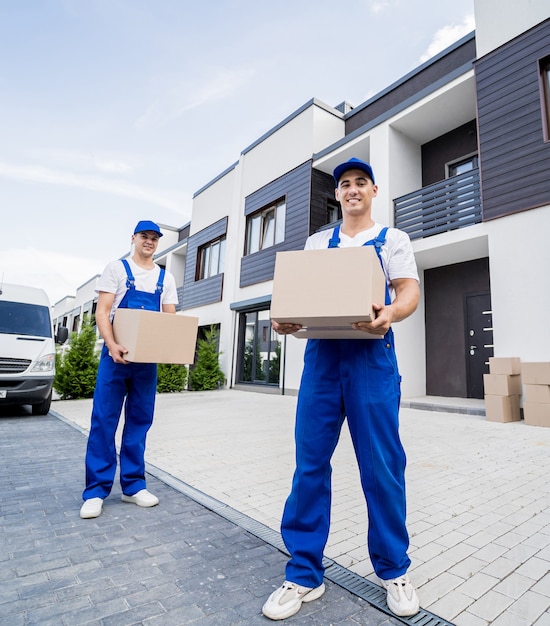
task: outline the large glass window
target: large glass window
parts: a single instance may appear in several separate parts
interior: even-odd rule
[[[279,337],[271,327],[269,309],[244,313],[240,314],[239,369],[239,382],[272,385],[279,385],[281,344]]]
[[[223,273],[224,269],[225,249],[226,240],[224,236],[199,248],[198,252],[197,271],[196,279],[200,280]]]
[[[265,208],[250,215],[247,221],[247,225],[246,248],[245,253],[249,255],[284,241],[286,214],[286,204],[284,200],[281,200]]]

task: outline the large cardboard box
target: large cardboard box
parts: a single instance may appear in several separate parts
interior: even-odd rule
[[[550,362],[524,362],[522,365],[521,370],[522,379],[525,384],[550,384]]]
[[[550,385],[533,385],[529,384],[525,386],[525,395],[524,397],[527,402],[539,403],[543,404],[546,403],[550,404]]]
[[[271,308],[271,318],[276,322],[301,324],[304,328],[294,335],[298,337],[379,339],[382,337],[355,330],[350,326],[353,322],[374,320],[373,303],[385,303],[385,277],[374,248],[370,245],[361,247],[278,252],[276,258]]]
[[[524,409],[524,419],[526,424],[538,426],[550,427],[550,403],[540,403],[524,402],[523,411]]]
[[[501,422],[503,423],[517,421],[521,419],[519,396],[485,395],[485,406],[486,418],[488,421]]]
[[[499,395],[503,396],[518,395],[518,396],[522,394],[522,380],[520,375],[496,374],[483,374],[484,386],[485,395]]]
[[[125,356],[126,360],[138,363],[159,363],[188,364],[193,363],[198,329],[198,318],[189,316],[136,309],[120,309],[116,310],[113,325],[114,336],[117,343],[127,348],[128,352]]]
[[[505,374],[514,375],[521,374],[521,361],[519,357],[489,357],[489,372],[492,374]]]

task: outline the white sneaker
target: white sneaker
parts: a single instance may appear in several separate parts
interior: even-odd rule
[[[80,510],[80,517],[83,519],[90,519],[99,517],[102,511],[103,502],[102,498],[97,497],[85,500]]]
[[[382,585],[387,591],[387,604],[389,609],[397,616],[412,616],[419,612],[419,600],[416,592],[407,574],[400,577],[388,580],[381,580]]]
[[[146,489],[142,489],[135,494],[130,496],[123,494],[121,498],[123,502],[135,503],[137,505],[141,507],[152,507],[158,505],[159,500],[156,496],[151,493]]]
[[[311,588],[300,586],[293,582],[285,581],[282,586],[272,593],[262,608],[262,613],[267,617],[273,620],[283,620],[297,613],[300,609],[303,602],[310,602],[322,596],[325,591],[325,585],[323,582],[318,588]]]

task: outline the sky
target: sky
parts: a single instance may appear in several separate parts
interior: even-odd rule
[[[216,0],[205,3],[187,0],[0,0],[0,233],[0,281],[45,288],[53,304],[70,294],[128,251],[134,226],[142,218],[179,228],[191,220],[193,194],[238,160],[242,150],[314,97],[333,107],[346,100],[357,107],[475,28],[473,0],[350,0],[337,3],[331,0]]]

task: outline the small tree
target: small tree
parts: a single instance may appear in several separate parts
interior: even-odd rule
[[[280,371],[281,349],[281,341],[276,342],[275,354],[271,357],[269,365],[269,383],[279,383]]]
[[[181,392],[186,388],[188,373],[187,367],[183,365],[171,364],[158,364],[158,371],[157,392],[162,393]]]
[[[211,390],[219,388],[225,381],[225,376],[219,365],[218,338],[219,333],[213,325],[210,329],[205,331],[205,339],[198,339],[197,361],[190,373],[191,390]]]
[[[56,373],[54,381],[54,388],[63,400],[68,399],[89,398],[93,396],[95,387],[99,356],[95,351],[96,339],[96,329],[89,320],[85,319],[80,333],[75,332],[71,333],[69,350],[64,356],[58,355],[56,359]]]

